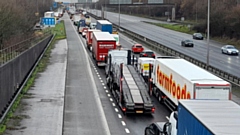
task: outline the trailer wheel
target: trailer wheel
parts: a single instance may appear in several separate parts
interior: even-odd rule
[[[162,94],[160,92],[158,95],[158,100],[162,105],[163,101]]]

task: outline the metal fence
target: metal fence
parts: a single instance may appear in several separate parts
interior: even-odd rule
[[[51,34],[51,31],[49,30],[45,31],[42,31],[38,33],[37,33],[33,36],[30,38],[13,45],[10,46],[6,48],[0,50],[0,66],[4,64],[12,59],[16,57],[22,53],[38,43],[39,42],[43,40],[43,39]]]
[[[2,61],[0,67],[0,118],[1,118],[8,107],[12,102],[12,101],[15,97],[15,96],[19,91],[19,89],[22,84],[35,64],[42,53],[48,44],[51,38],[52,38],[52,34],[49,33],[48,35],[42,36],[38,38],[33,38],[26,40],[23,42],[15,45],[8,48],[4,49],[4,56],[1,51]],[[43,38],[42,40],[40,39]]]

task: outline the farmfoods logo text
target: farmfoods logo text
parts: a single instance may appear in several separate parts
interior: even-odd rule
[[[177,81],[176,83],[174,79],[173,81],[173,77],[171,73],[170,76],[169,76],[163,72],[161,70],[159,65],[158,64],[157,71],[157,83],[164,88],[174,97],[178,99],[190,99],[191,97],[191,96],[190,92],[187,92],[187,87],[185,83],[184,86],[180,86],[180,83],[179,85]]]

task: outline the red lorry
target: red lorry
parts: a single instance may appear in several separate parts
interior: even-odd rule
[[[96,65],[99,66],[105,66],[107,62],[108,51],[114,49],[116,49],[116,41],[113,37],[109,32],[93,32],[92,47],[92,56],[95,61],[96,61]]]
[[[91,49],[92,47],[92,41],[93,35],[93,31],[96,32],[102,32],[100,30],[94,29],[88,29],[86,36],[86,44],[88,49],[91,50],[93,49]]]

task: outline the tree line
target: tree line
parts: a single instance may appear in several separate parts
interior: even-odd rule
[[[185,20],[190,20],[193,24],[193,30],[203,33],[205,33],[207,28],[207,18],[208,0],[163,0],[165,4],[161,5],[145,5],[127,6],[121,5],[121,13],[142,15],[147,16],[159,18],[170,17],[170,19],[172,15],[171,13],[173,6],[175,9],[175,16],[176,20],[180,21],[181,17],[185,17]],[[215,37],[226,37],[232,39],[240,39],[240,0],[210,0],[210,36]],[[104,5],[105,1],[109,2],[109,0],[101,0],[95,5],[99,10]],[[118,5],[114,6],[109,6],[108,10],[112,10],[118,12]],[[168,15],[167,12],[170,12]]]
[[[52,0],[0,0],[0,49],[10,45],[15,44],[32,36],[33,32],[33,28],[37,21],[38,23],[39,21],[41,16],[42,17],[44,13],[44,12],[50,10],[50,6],[52,6]],[[38,12],[39,14],[37,17],[36,14],[34,14]]]

